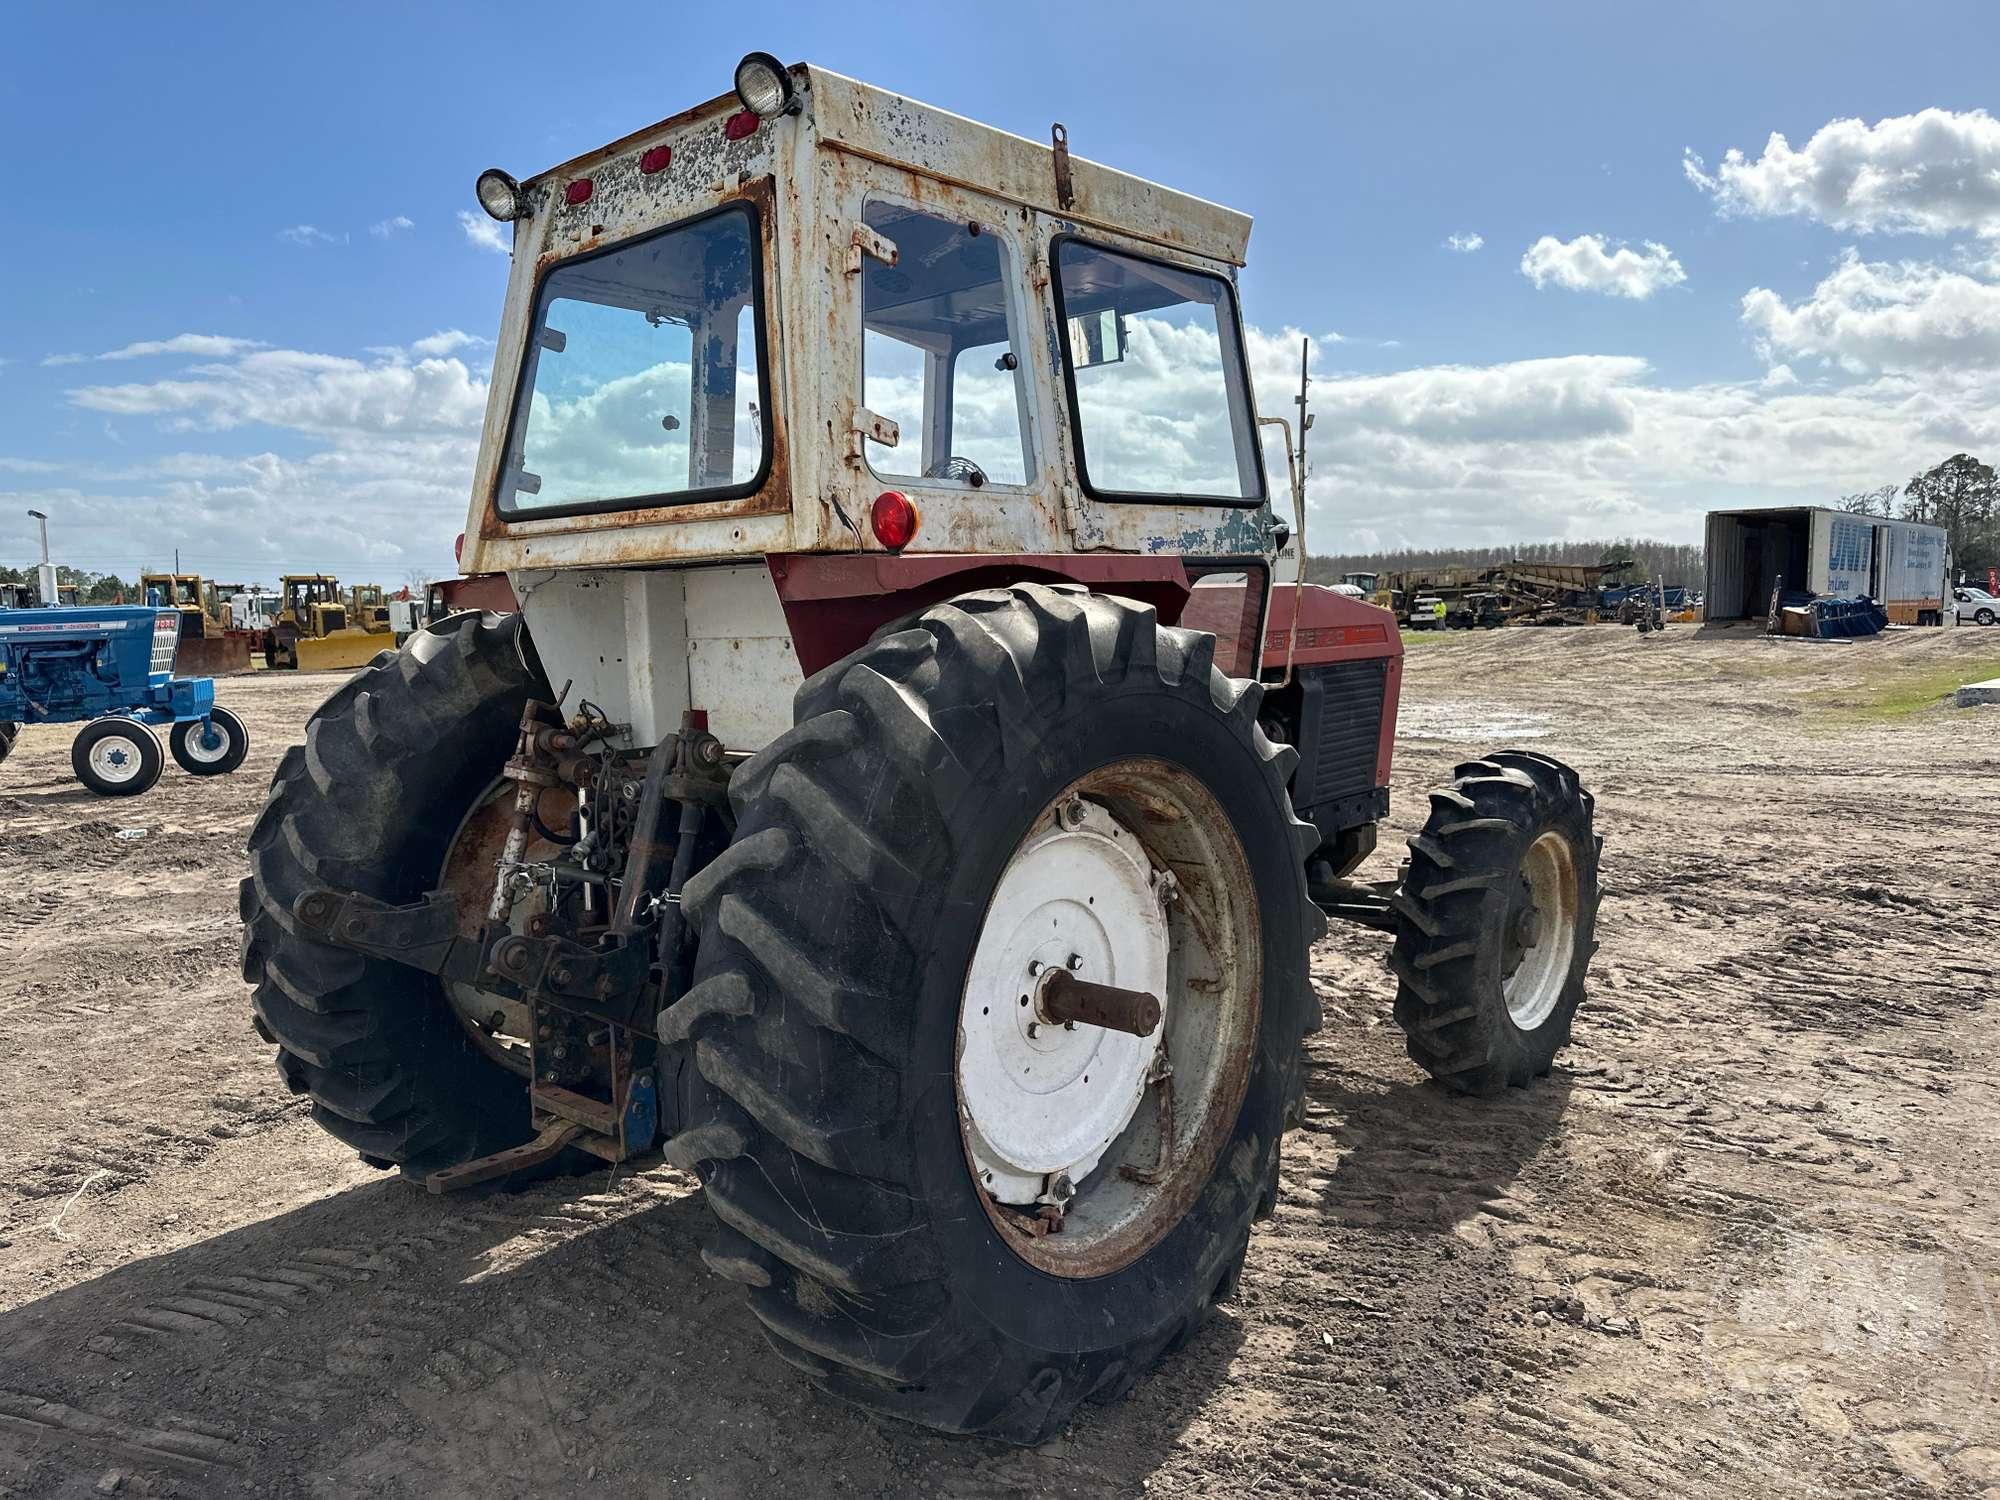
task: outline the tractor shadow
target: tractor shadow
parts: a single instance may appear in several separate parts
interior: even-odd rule
[[[1306,1128],[1324,1137],[1341,1155],[1321,1186],[1317,1205],[1323,1217],[1351,1229],[1448,1234],[1480,1216],[1517,1218],[1515,1180],[1560,1130],[1569,1105],[1573,1081],[1561,1066],[1529,1087],[1482,1098],[1454,1094],[1427,1079],[1384,1086],[1376,1079],[1351,1082],[1324,1075],[1307,1082]]]
[[[710,1276],[698,1254],[712,1221],[690,1178],[659,1168],[639,1176],[595,1174],[488,1197],[432,1198],[392,1179],[370,1184],[118,1269],[0,1314],[0,1494],[85,1495],[112,1468],[126,1472],[126,1492],[207,1496],[386,1493],[480,1500],[515,1494],[1037,1494],[1085,1482],[1099,1492],[1132,1490],[1225,1378],[1241,1332],[1224,1316],[1126,1402],[1081,1412],[1069,1437],[1035,1451],[951,1438],[875,1418],[821,1395],[771,1351],[739,1290]]]

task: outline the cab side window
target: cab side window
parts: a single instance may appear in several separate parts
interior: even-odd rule
[[[876,474],[970,487],[1025,484],[1030,466],[1024,435],[1025,363],[1014,343],[1008,313],[1009,262],[1003,238],[980,226],[885,202],[871,202],[864,211],[865,223],[898,247],[895,266],[869,258],[863,269],[863,405],[899,424],[899,442],[893,447],[867,441],[867,460]]]

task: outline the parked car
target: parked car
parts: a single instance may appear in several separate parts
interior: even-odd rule
[[[1969,585],[1954,585],[1951,592],[1955,601],[1957,624],[1993,625],[2000,622],[2000,597],[1978,587]]]

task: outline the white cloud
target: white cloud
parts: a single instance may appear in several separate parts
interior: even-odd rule
[[[1935,235],[1966,231],[2000,237],[2000,121],[1982,109],[1962,112],[1931,108],[1912,114],[1881,119],[1872,126],[1859,119],[1834,120],[1818,129],[1802,149],[1794,150],[1783,134],[1773,133],[1755,161],[1732,147],[1711,174],[1700,156],[1686,151],[1682,167],[1689,181],[1713,197],[1720,212],[1756,217],[1799,216],[1858,233],[1904,231]]]
[[[374,237],[388,239],[401,232],[405,232],[415,227],[413,221],[406,216],[398,214],[371,225],[368,232]]]
[[[257,425],[285,428],[318,437],[365,439],[382,436],[476,432],[484,409],[485,389],[457,359],[425,359],[413,364],[390,360],[374,363],[290,350],[259,350],[231,362],[194,367],[177,378],[141,383],[87,386],[66,392],[73,406],[119,416],[154,416],[171,430],[224,430]]]
[[[1852,372],[2000,369],[2000,284],[1926,262],[1865,262],[1851,248],[1808,297],[1792,305],[1772,289],[1755,288],[1742,299],[1742,318],[1766,358],[1822,357]]]
[[[1698,540],[1703,512],[1728,504],[1826,503],[1831,497],[1905,477],[1956,451],[2000,450],[2000,371],[1885,375],[1833,389],[1748,383],[1656,384],[1644,360],[1580,354],[1564,358],[1315,379],[1309,546],[1322,549],[1641,534]],[[1266,411],[1284,411],[1289,387],[1285,369],[1258,367]]]
[[[489,217],[461,209],[457,215],[461,228],[469,242],[479,248],[511,256],[512,248],[510,241],[503,234],[499,223]]]
[[[1482,235],[1476,232],[1450,234],[1444,242],[1445,247],[1455,252],[1470,253],[1480,250],[1485,243]]]
[[[1594,292],[1640,300],[1687,280],[1684,269],[1666,246],[1648,240],[1641,251],[1624,245],[1611,246],[1600,236],[1585,233],[1566,243],[1546,234],[1535,242],[1523,256],[1519,267],[1538,289],[1553,285],[1569,290]]]
[[[1760,384],[1765,390],[1774,390],[1798,384],[1797,376],[1788,364],[1780,363],[1772,366],[1767,370]]]
[[[300,224],[279,231],[277,237],[302,247],[310,248],[323,244],[346,244],[346,235],[337,237],[310,224]]]
[[[45,367],[73,365],[96,361],[123,361],[165,355],[192,355],[207,358],[227,358],[269,346],[260,341],[230,336],[203,334],[181,334],[168,339],[135,342],[110,351],[92,355],[70,353],[46,356],[41,362]]]

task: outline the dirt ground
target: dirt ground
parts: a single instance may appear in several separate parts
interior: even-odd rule
[[[1313,1041],[1306,1128],[1289,1139],[1280,1214],[1255,1235],[1240,1297],[1135,1393],[1034,1452],[949,1440],[875,1421],[820,1397],[767,1351],[745,1306],[698,1261],[705,1211],[689,1177],[665,1168],[603,1173],[514,1195],[438,1201],[371,1170],[310,1125],[251,1028],[235,952],[242,843],[273,766],[332,680],[262,675],[221,685],[256,740],[240,774],[204,784],[175,770],[137,801],[96,799],[70,780],[65,730],[29,730],[0,777],[0,1496],[948,1495],[1526,1495],[1548,1500],[1775,1494],[2000,1494],[2000,866],[2000,710],[1924,706],[1953,677],[2000,675],[2000,631],[1897,632],[1872,642],[1819,644],[1677,628],[1660,640],[1608,627],[1426,638],[1411,646],[1391,824],[1371,872],[1386,876],[1455,761],[1508,742],[1549,750],[1584,773],[1605,839],[1600,951],[1574,1046],[1538,1088],[1466,1103],[1428,1086],[1404,1057],[1377,935],[1337,929],[1313,955],[1328,1025]]]

